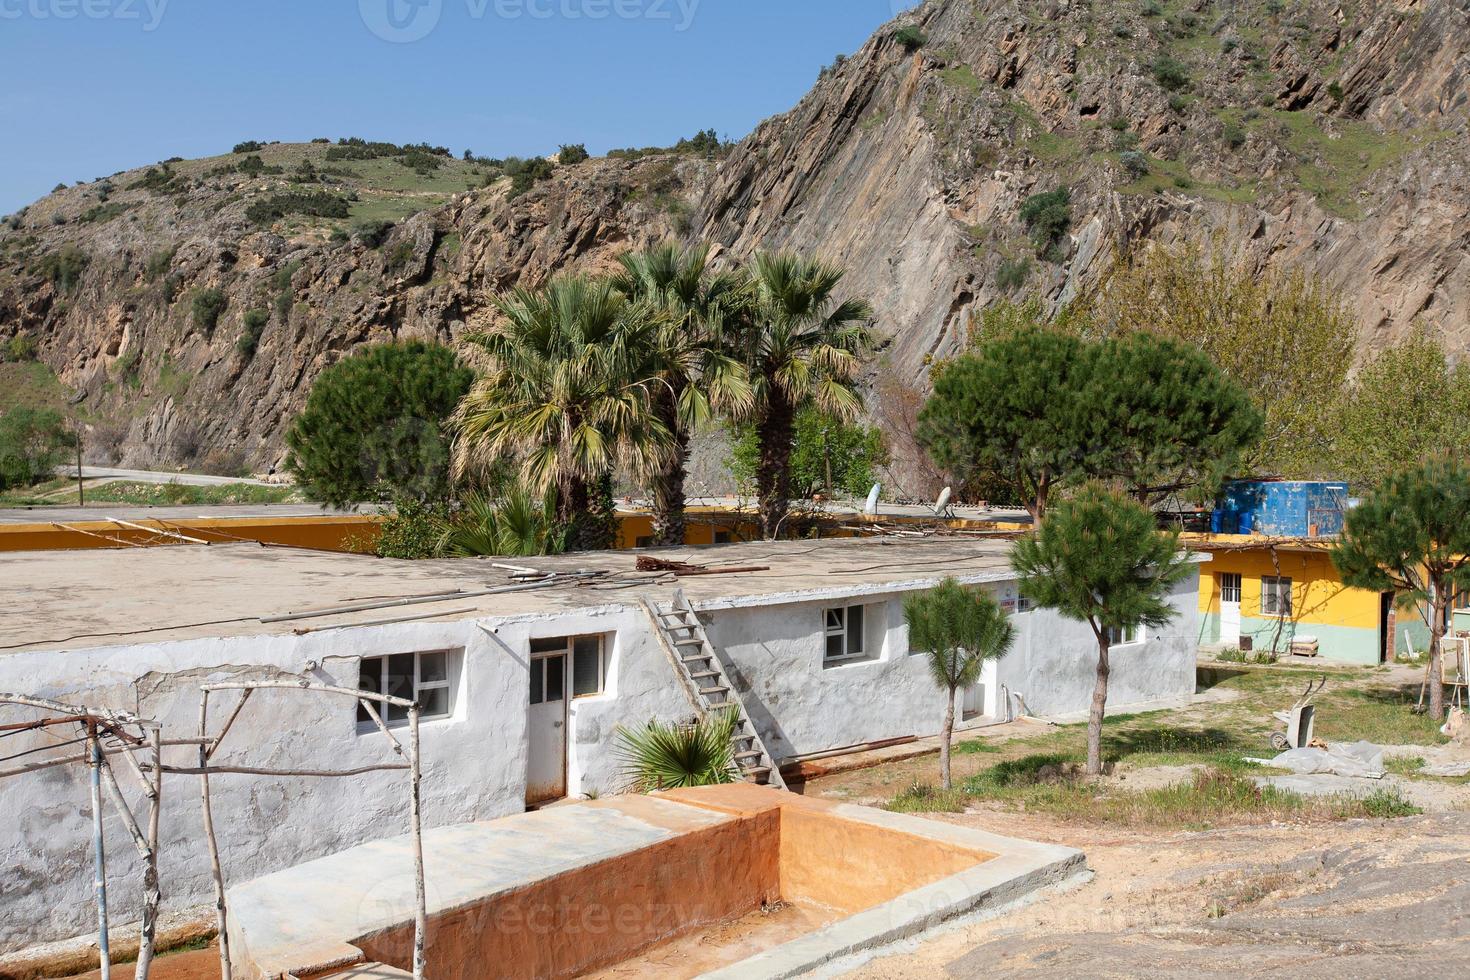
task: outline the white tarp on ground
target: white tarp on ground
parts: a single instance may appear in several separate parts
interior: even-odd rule
[[[1366,741],[1360,741],[1352,744],[1333,744],[1326,748],[1301,748],[1287,750],[1269,761],[1268,765],[1299,774],[1326,773],[1375,779],[1385,776],[1382,747]]]

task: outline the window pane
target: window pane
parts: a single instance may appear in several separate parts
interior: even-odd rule
[[[850,606],[847,611],[847,651],[849,655],[861,654],[864,650],[864,606]]]
[[[845,655],[845,639],[843,635],[839,634],[831,635],[826,638],[826,658],[839,658]]]
[[[530,704],[534,705],[542,703],[544,699],[543,683],[544,661],[540,660],[533,660],[530,664],[529,674],[530,678]]]
[[[564,677],[566,656],[562,655],[545,658],[546,671],[545,684],[545,700],[549,702],[561,701],[564,696]]]
[[[840,608],[836,609],[828,609],[826,612],[826,629],[829,633],[844,630],[844,610]]]
[[[530,644],[530,651],[534,654],[561,651],[567,649],[568,641],[566,637],[531,639]]]
[[[360,668],[359,689],[376,693],[380,693],[383,664],[382,658],[364,658],[361,662]],[[372,718],[362,703],[358,701],[357,708],[357,720],[362,723],[372,724]],[[374,707],[381,707],[375,703]]]
[[[419,658],[419,683],[426,683],[447,680],[448,676],[447,667],[448,654],[443,652],[421,654]]]
[[[407,721],[409,712],[407,708],[401,706],[388,704],[380,708],[380,714],[383,714],[386,720],[390,722],[396,722]],[[386,707],[386,713],[382,710]]]
[[[600,637],[581,637],[574,640],[573,683],[573,696],[583,696],[601,693],[603,688],[601,675],[602,643]]]
[[[449,688],[431,688],[422,691],[420,695],[421,711],[421,717],[436,716],[444,716],[449,714]]]

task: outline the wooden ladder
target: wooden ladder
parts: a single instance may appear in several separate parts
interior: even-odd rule
[[[668,611],[660,611],[646,599],[640,597],[640,603],[655,627],[655,632],[689,699],[701,718],[716,710],[732,710],[736,717],[732,742],[735,763],[745,781],[785,789],[786,785],[775,762],[750,718],[743,700],[734,689],[719,651],[711,643],[697,614],[681,590],[676,590]]]

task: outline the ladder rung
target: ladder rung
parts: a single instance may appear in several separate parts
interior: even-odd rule
[[[691,631],[699,629],[699,624],[666,624],[664,628],[668,632],[679,631]]]
[[[711,687],[698,689],[699,693],[707,696],[718,693],[728,694],[731,691],[729,687],[721,685]]]
[[[691,672],[689,676],[693,679],[697,680],[705,678],[714,677],[719,678],[721,675],[719,671],[701,671],[697,672]]]
[[[758,759],[762,757],[763,753],[758,750],[749,750],[735,753],[734,756],[735,760],[749,759],[751,758]]]
[[[703,639],[698,637],[691,637],[673,641],[673,646],[679,646],[703,645]]]
[[[771,772],[770,767],[764,766],[747,766],[742,768],[742,773],[747,777],[751,776],[766,775]]]
[[[702,661],[709,661],[714,659],[712,655],[706,654],[701,654],[682,658],[680,659],[686,663],[690,663]]]

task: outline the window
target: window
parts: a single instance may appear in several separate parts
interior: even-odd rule
[[[1220,594],[1221,602],[1239,604],[1241,600],[1242,584],[1242,576],[1237,573],[1222,573],[1219,577]]]
[[[1033,601],[1026,596],[1018,594],[1015,605],[1015,612],[1019,614],[1028,612],[1032,610],[1034,606]]]
[[[728,530],[715,530],[713,536],[713,543],[718,545],[723,544],[729,544],[734,542],[734,536],[732,532]]]
[[[1127,646],[1142,643],[1144,639],[1144,631],[1142,627],[1128,627],[1123,629],[1113,628],[1107,628],[1107,638],[1110,647]]]
[[[1292,580],[1287,577],[1266,576],[1262,578],[1261,613],[1265,616],[1290,617],[1292,613]]]
[[[643,535],[635,537],[635,549],[644,549],[653,547],[654,541],[654,537],[651,535]]]
[[[842,607],[829,608],[824,611],[825,621],[825,662],[830,662],[860,658],[865,655],[864,631],[865,609],[861,604]]]
[[[565,675],[570,658],[571,694],[573,698],[605,694],[607,680],[604,636],[598,635],[533,639],[530,646],[533,659],[531,673],[531,704],[560,700],[565,695]]]
[[[422,720],[449,717],[453,711],[453,689],[451,678],[455,657],[451,651],[433,651],[362,658],[360,669],[359,689],[409,700],[418,700]],[[407,724],[408,708],[374,702],[374,706],[385,722],[391,725]],[[371,725],[374,721],[360,701],[357,707],[357,718],[360,723]]]

